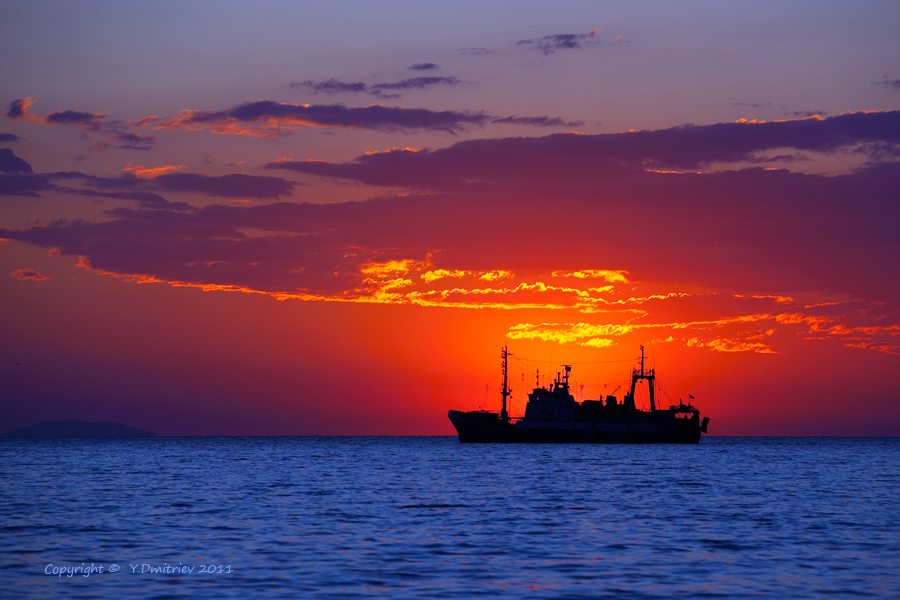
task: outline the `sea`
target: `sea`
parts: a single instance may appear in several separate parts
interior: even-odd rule
[[[0,439],[0,595],[4,598],[445,598],[664,599],[673,598],[900,598],[900,438],[825,438],[705,437],[698,445],[461,445],[456,437],[160,437],[156,438]]]

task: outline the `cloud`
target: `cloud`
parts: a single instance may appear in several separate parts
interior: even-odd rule
[[[408,68],[411,70],[421,71],[432,70],[436,70],[440,68],[437,64],[429,62],[424,63],[418,63],[413,65]]]
[[[483,47],[467,47],[459,50],[459,53],[464,55],[479,56],[484,56],[496,54],[498,50],[494,50]]]
[[[315,93],[324,93],[329,95],[341,93],[353,93],[366,92],[368,85],[362,82],[345,83],[335,78],[330,79],[317,82],[308,80],[298,83],[291,83],[290,87],[298,88],[303,87],[307,87]]]
[[[553,277],[563,277],[568,278],[573,277],[579,279],[586,279],[599,278],[611,283],[628,283],[626,271],[613,271],[605,270],[589,269],[587,270],[580,270],[572,272],[558,271],[554,271],[552,274]]]
[[[395,90],[422,89],[429,86],[438,85],[456,85],[461,82],[458,78],[450,76],[432,76],[428,77],[418,77],[405,79],[394,83],[381,83],[373,85],[371,89],[380,90]]]
[[[156,177],[150,180],[153,188],[163,191],[184,192],[195,192],[213,196],[232,198],[257,198],[262,199],[277,198],[283,195],[289,195],[297,184],[277,177],[269,177],[249,175],[239,173],[219,176],[210,176],[193,173],[167,173]]]
[[[708,351],[780,351],[770,329],[886,351],[900,346],[900,242],[896,234],[900,213],[895,197],[900,178],[900,163],[891,160],[836,177],[754,168],[713,172],[661,173],[646,167],[669,161],[690,167],[708,161],[756,156],[760,150],[833,151],[868,144],[898,145],[897,113],[857,113],[830,118],[776,123],[730,123],[598,136],[568,135],[464,141],[439,150],[396,149],[363,155],[348,163],[281,161],[268,166],[382,186],[414,188],[360,202],[317,204],[285,202],[251,206],[209,205],[197,210],[175,210],[156,198],[124,195],[176,192],[226,196],[230,181],[158,168],[135,167],[122,177],[102,178],[79,173],[46,174],[46,179],[137,202],[139,208],[116,208],[103,222],[66,221],[0,232],[0,236],[82,258],[83,265],[114,276],[307,300],[414,304],[424,306],[516,310],[536,308],[558,311],[558,322],[623,327],[664,339],[692,340]],[[295,185],[278,177],[247,182],[272,196]],[[579,343],[612,344],[618,337],[599,335],[578,337]]]
[[[101,113],[95,113],[70,110],[51,113],[45,116],[45,122],[48,124],[60,124],[73,125],[96,131],[100,129],[104,124],[104,120],[108,115]]]
[[[283,160],[267,164],[265,168],[294,170],[298,172],[352,180],[373,185],[407,187],[436,190],[488,184],[529,184],[580,185],[597,181],[599,176],[606,178],[605,185],[625,177],[628,170],[668,169],[694,171],[718,162],[731,163],[755,160],[761,152],[785,148],[823,153],[857,149],[874,157],[888,156],[900,147],[900,111],[851,113],[827,118],[813,118],[791,121],[722,123],[702,126],[688,125],[662,130],[593,135],[555,134],[538,138],[512,138],[468,140],[438,150],[371,152],[345,163]]]
[[[278,177],[249,175],[240,173],[228,174],[220,176],[209,176],[195,173],[165,172],[151,176],[138,177],[126,171],[125,175],[113,178],[102,178],[78,172],[63,172],[46,174],[47,178],[53,180],[82,180],[88,187],[96,189],[116,189],[136,191],[171,192],[197,193],[208,196],[232,198],[274,199],[284,195],[290,195],[298,184]]]
[[[60,225],[53,231],[43,227],[27,233],[10,233],[26,241],[55,234],[49,245],[60,246],[69,232],[95,233],[137,228],[146,232],[140,241],[149,255],[148,245],[165,244],[152,232],[171,226],[198,250],[209,243],[221,249],[232,245],[227,262],[264,263],[266,257],[252,256],[252,244],[243,244],[241,230],[271,231],[272,256],[293,257],[296,245],[301,245],[312,262],[280,258],[262,289],[290,293],[301,269],[306,293],[332,293],[331,274],[340,273],[349,280],[359,276],[359,263],[433,257],[423,272],[463,272],[475,282],[486,272],[501,270],[517,274],[544,270],[546,279],[563,278],[566,283],[550,285],[543,294],[578,288],[589,296],[563,292],[590,310],[602,308],[603,287],[623,284],[613,274],[627,270],[631,281],[674,281],[703,286],[779,290],[827,290],[886,300],[897,295],[898,251],[894,225],[899,217],[891,200],[898,169],[891,174],[871,171],[833,178],[751,169],[745,171],[693,176],[669,176],[646,173],[604,187],[602,180],[582,190],[549,185],[545,188],[477,189],[424,196],[407,196],[332,205],[282,203],[251,207],[208,206],[196,212],[162,220],[142,211],[119,211],[120,222]],[[159,275],[143,263],[154,260],[141,253],[137,263],[120,272]],[[71,252],[88,256],[92,264],[103,265],[110,247],[94,255],[74,246]],[[210,259],[188,253],[181,258],[184,265]],[[222,279],[214,283],[254,287],[241,279]],[[603,259],[594,265],[584,265],[585,252]],[[125,246],[114,251],[115,258],[130,254]],[[309,279],[321,267],[325,280]],[[567,227],[546,227],[562,218]],[[341,292],[346,294],[360,286],[358,281]],[[876,263],[869,258],[875,254],[884,258]],[[185,272],[177,280],[191,281]],[[655,245],[644,249],[649,238]]]
[[[539,224],[523,232],[523,222],[509,223],[510,205],[486,207],[484,197],[472,203],[483,208],[479,214],[450,200],[405,197],[331,205],[283,203],[249,207],[210,205],[192,214],[120,209],[109,222],[62,221],[21,230],[2,230],[0,236],[81,257],[81,265],[107,275],[214,290],[269,294],[280,299],[401,304],[456,308],[517,310],[540,309],[581,316],[582,321],[516,325],[510,329],[509,337],[596,346],[611,346],[624,336],[676,338],[686,345],[722,352],[778,352],[777,331],[891,353],[900,352],[900,312],[897,305],[868,300],[843,300],[814,303],[781,295],[737,295],[703,291],[687,294],[620,269],[582,269],[549,273],[535,259],[555,247],[550,263],[585,262],[582,238],[540,235],[549,218],[537,214]],[[697,256],[711,252],[712,243],[686,235],[687,249],[670,247],[676,257],[660,269],[668,275],[672,263],[703,271]],[[756,254],[741,262],[742,238],[736,255],[727,252],[721,263],[733,273],[744,271],[743,285],[771,286],[779,279],[766,272],[768,283],[747,279],[746,270],[765,258]],[[469,220],[487,221],[483,229],[496,231],[501,223],[521,231],[521,237],[493,237],[459,228]],[[644,273],[657,248],[642,253],[639,245],[625,243],[627,253]],[[868,251],[854,253],[841,244],[843,260],[855,269],[868,260]],[[595,250],[605,263],[623,262],[604,246]],[[641,223],[640,239],[659,233],[657,223]],[[816,264],[805,260],[800,269],[815,271],[831,259]],[[486,264],[509,265],[511,269],[484,269]],[[711,281],[720,281],[720,266],[714,266]],[[825,235],[813,254],[832,241]],[[571,206],[554,207],[563,214],[571,214]],[[599,220],[581,209],[580,219]],[[537,201],[525,211],[533,219]],[[878,272],[897,265],[878,264]],[[564,278],[563,284],[547,283],[553,278]],[[790,227],[787,236],[803,235]],[[535,249],[533,239],[544,241]],[[740,207],[733,214],[740,220]]]
[[[538,50],[547,55],[553,54],[557,50],[583,49],[588,44],[595,43],[593,40],[600,30],[596,29],[588,33],[584,34],[552,34],[539,38],[519,40],[516,45]]]
[[[109,120],[107,114],[72,110],[59,111],[43,115],[28,112],[28,108],[34,104],[32,97],[14,100],[9,106],[5,117],[15,120],[23,120],[36,125],[60,125],[77,127],[85,130],[85,138],[90,139],[99,138],[101,141],[90,148],[90,150],[103,150],[110,147],[122,149],[146,151],[151,149],[157,141],[157,137],[141,135],[134,132],[157,118],[149,117],[136,122],[120,120]]]
[[[33,98],[29,97],[27,98],[22,98],[12,101],[7,108],[6,117],[13,120],[18,120],[26,118],[28,108],[34,103]]]
[[[123,172],[139,178],[151,179],[160,175],[182,171],[185,168],[184,165],[164,165],[156,167],[145,167],[142,165],[134,165],[123,168]]]
[[[367,93],[374,96],[385,98],[395,98],[400,96],[395,92],[416,89],[423,89],[434,86],[453,86],[462,82],[457,78],[449,76],[412,77],[395,82],[380,83],[369,85],[362,82],[346,83],[334,78],[317,82],[309,80],[299,83],[292,83],[291,87],[297,88],[304,87],[311,89],[314,93],[323,93],[330,95],[345,93]]]
[[[173,192],[225,198],[277,199],[283,196],[290,195],[299,184],[279,177],[249,175],[241,173],[235,173],[218,176],[179,172],[184,167],[168,165],[150,168],[139,166],[127,167],[121,177],[99,177],[77,171],[34,174],[30,165],[8,149],[0,149],[0,195],[37,196],[43,191],[56,191],[64,194],[127,200],[136,202],[143,208],[187,212],[195,209],[185,202],[169,202],[158,193]],[[80,182],[86,186],[81,188],[59,185],[54,182]]]
[[[20,141],[20,137],[14,134],[8,133],[0,133],[0,143],[16,142]]]
[[[10,273],[10,277],[24,281],[44,281],[52,278],[44,276],[32,269],[24,268],[15,270]]]
[[[795,111],[788,113],[791,116],[797,118],[804,118],[819,117],[826,116],[828,113],[824,111]]]
[[[32,174],[33,172],[31,165],[27,162],[16,155],[11,149],[5,148],[0,149],[0,172],[7,173],[15,173]]]
[[[38,192],[50,190],[54,187],[44,175],[15,173],[2,173],[0,176],[0,195],[40,197]]]
[[[900,89],[900,79],[889,79],[886,74],[881,81],[870,82],[874,85],[878,85],[882,86],[896,89]]]
[[[539,116],[537,117],[527,117],[509,116],[511,117],[494,118],[490,121],[493,123],[507,124],[526,125],[541,127],[576,127],[582,125],[584,121],[565,121],[558,117]]]
[[[56,187],[55,191],[62,193],[73,195],[80,195],[84,196],[127,200],[137,202],[141,208],[152,210],[168,210],[180,212],[192,212],[197,209],[188,203],[180,202],[171,202],[159,195],[151,192],[103,192],[95,190],[64,187]],[[117,209],[113,209],[109,214],[117,215]]]
[[[372,129],[390,132],[397,131],[420,130],[442,131],[452,133],[464,130],[467,125],[483,125],[490,117],[481,113],[390,107],[379,105],[351,108],[341,104],[323,105],[297,105],[263,100],[242,105],[223,111],[200,111],[186,110],[157,127],[163,129],[188,130],[208,130],[215,133],[247,135],[259,137],[278,137],[295,127],[326,127]]]
[[[155,136],[144,136],[118,129],[114,127],[110,129],[112,130],[114,140],[121,143],[117,148],[122,149],[127,149],[145,151],[149,151],[158,140]]]
[[[391,91],[417,89],[422,89],[436,85],[453,86],[461,83],[458,78],[450,76],[433,76],[429,77],[420,77],[405,79],[397,82],[376,84],[370,87],[369,91],[375,95],[385,96],[385,91]]]
[[[772,106],[772,102],[759,103],[743,102],[733,102],[730,106],[736,106],[753,108],[757,109],[764,108],[768,108]]]

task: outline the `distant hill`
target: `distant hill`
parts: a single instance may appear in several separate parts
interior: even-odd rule
[[[131,437],[145,437],[156,436],[156,433],[133,428],[119,423],[107,421],[101,422],[84,422],[73,420],[71,421],[47,421],[3,434],[3,437]]]

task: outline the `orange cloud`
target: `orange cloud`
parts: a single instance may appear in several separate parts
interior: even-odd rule
[[[138,165],[134,166],[129,166],[123,169],[123,171],[139,178],[150,179],[157,177],[157,176],[179,171],[184,169],[185,165],[166,165],[158,167],[154,167],[146,168],[142,165]]]
[[[14,270],[10,273],[10,277],[24,281],[42,281],[50,279],[50,277],[44,276],[32,269],[26,268]]]
[[[598,324],[579,323],[575,324],[554,324],[546,323],[535,325],[528,323],[522,323],[511,327],[507,337],[511,339],[517,339],[551,341],[560,344],[575,343],[581,345],[600,347],[612,345],[613,341],[601,339],[597,336],[619,336],[630,332],[635,328],[630,325]]]
[[[706,347],[721,352],[753,352],[767,354],[777,353],[767,345],[760,342],[748,342],[734,339],[718,338],[705,342],[702,341],[696,337],[686,340],[686,346],[697,347]]]
[[[627,275],[627,271],[619,270],[599,270],[594,269],[590,270],[581,270],[572,272],[556,271],[552,273],[552,277],[572,277],[581,279],[588,278],[601,278],[610,283],[628,283]]]
[[[462,278],[469,274],[469,272],[462,270],[454,270],[452,271],[444,269],[437,269],[432,271],[428,271],[420,276],[423,280],[429,283],[445,278]]]
[[[323,127],[357,129],[371,129],[384,131],[419,130],[444,131],[450,133],[458,132],[470,125],[480,126],[490,121],[489,115],[479,113],[391,107],[376,104],[363,107],[348,107],[341,104],[318,105],[281,103],[262,99],[222,111],[200,110],[182,110],[174,117],[156,126],[156,129],[191,131],[205,130],[220,134],[229,134],[271,138],[283,136],[298,127]]]
[[[179,279],[139,274],[124,276],[139,283],[164,282],[177,287],[197,287],[206,291],[233,291],[269,295],[280,300],[410,305],[447,308],[493,310],[573,310],[592,315],[605,315],[603,322],[520,323],[509,327],[507,338],[601,348],[615,345],[618,338],[650,332],[657,342],[674,342],[678,331],[691,331],[690,336],[677,338],[688,347],[704,348],[715,352],[777,354],[776,323],[785,334],[793,331],[810,339],[841,338],[847,346],[887,353],[900,353],[900,324],[879,322],[880,316],[867,317],[865,312],[879,308],[851,302],[798,303],[786,296],[764,295],[689,294],[678,292],[663,294],[626,295],[611,285],[601,298],[590,285],[591,278],[571,276],[572,283],[581,282],[587,285],[553,286],[538,280],[523,280],[506,270],[480,271],[446,268],[433,268],[431,255],[425,259],[402,258],[358,263],[355,272],[344,274],[357,282],[354,287],[330,291],[299,290],[291,291],[266,290],[247,285],[191,282]],[[485,273],[504,273],[515,279],[511,284],[489,287],[478,285]],[[790,306],[790,312],[762,311],[733,314],[740,308],[781,307]],[[343,251],[351,259],[367,252],[363,247]],[[648,284],[633,281],[627,292],[640,291]],[[686,318],[698,309],[704,318]],[[83,256],[78,266],[93,268]],[[220,268],[228,266],[226,262],[212,261]]]

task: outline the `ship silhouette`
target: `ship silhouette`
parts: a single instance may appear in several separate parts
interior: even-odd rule
[[[508,348],[504,347],[501,352],[503,381],[501,411],[497,413],[483,410],[464,412],[450,409],[448,415],[462,443],[681,443],[696,444],[707,431],[708,416],[700,420],[699,409],[682,401],[665,409],[657,409],[655,391],[656,378],[655,369],[646,369],[644,365],[644,349],[641,345],[640,366],[633,369],[630,390],[620,403],[614,395],[607,395],[605,399],[576,401],[568,389],[572,365],[565,365],[549,388],[538,386],[529,394],[524,416],[517,418],[510,417],[507,411],[507,401],[511,392],[508,386]],[[649,387],[650,411],[636,408],[634,400],[636,385],[645,380]]]

